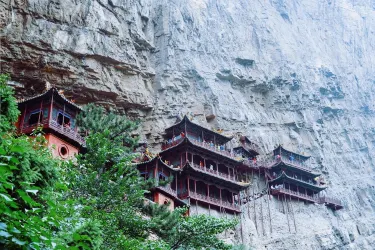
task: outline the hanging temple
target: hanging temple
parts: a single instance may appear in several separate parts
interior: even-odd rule
[[[171,210],[180,206],[187,206],[189,215],[204,213],[208,213],[214,216],[224,214],[240,215],[242,206],[263,196],[300,201],[307,203],[323,204],[333,210],[338,210],[344,208],[340,200],[322,195],[322,191],[328,188],[321,174],[311,169],[311,158],[288,150],[280,145],[276,148],[266,157],[261,160],[257,159],[261,151],[257,144],[253,143],[245,136],[239,136],[236,140],[236,145],[232,147],[234,138],[223,135],[222,130],[213,131],[197,124],[192,121],[192,116],[185,115],[175,124],[165,129],[166,139],[160,152],[153,154],[149,151],[145,143],[137,149],[142,153],[132,162],[138,169],[142,178],[146,179],[153,178],[157,184],[145,197],[148,201],[167,205]],[[25,100],[20,100],[18,104],[21,114],[16,125],[19,133],[30,134],[37,127],[41,127],[52,151],[53,156],[68,159],[74,157],[85,145],[85,141],[78,131],[76,124],[76,117],[82,109],[64,96],[63,93],[52,87],[41,94]],[[250,192],[249,188],[254,184],[255,177],[265,182],[265,189],[258,193]]]

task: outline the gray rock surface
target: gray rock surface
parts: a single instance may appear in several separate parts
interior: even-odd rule
[[[196,120],[209,127],[223,128],[229,133],[243,132],[260,145],[265,153],[272,150],[275,145],[281,143],[287,148],[314,156],[314,167],[324,173],[329,184],[326,194],[342,199],[346,209],[334,212],[323,206],[292,202],[296,226],[289,231],[286,213],[281,209],[282,203],[273,197],[270,201],[272,235],[267,210],[260,211],[260,204],[267,205],[266,195],[257,200],[255,211],[251,203],[243,207],[241,227],[232,242],[259,249],[375,249],[375,174],[374,170],[375,120],[374,86],[375,82],[375,2],[370,0],[332,0],[328,1],[294,0],[249,1],[205,0],[0,0],[1,54],[1,72],[10,72],[14,81],[25,85],[18,92],[24,96],[39,93],[47,81],[65,90],[65,95],[81,104],[91,101],[114,107],[132,117],[140,118],[143,122],[141,133],[156,150],[162,139],[163,129],[173,123],[177,114],[192,112]],[[216,118],[206,124],[205,117],[214,114]],[[265,223],[261,228],[260,217]],[[257,213],[257,224],[253,218]]]

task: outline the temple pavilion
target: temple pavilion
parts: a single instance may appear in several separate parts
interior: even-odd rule
[[[309,162],[310,156],[306,156],[287,150],[281,146],[279,146],[273,150],[273,160],[270,166],[267,167],[269,171],[265,174],[268,179],[272,195],[295,199],[313,203],[324,203],[329,207],[336,209],[342,208],[341,202],[335,201],[337,203],[329,203],[334,200],[323,197],[320,197],[319,193],[326,188],[325,184],[320,173],[314,171],[309,168]]]
[[[320,185],[319,178],[320,174],[309,169],[307,162],[310,157],[295,153],[287,150],[280,146],[273,151],[274,161],[270,167],[269,185],[271,185],[272,193],[274,195],[285,195],[285,196],[310,202],[316,202],[316,194],[325,189],[325,186]]]
[[[55,88],[51,88],[41,94],[18,102],[18,107],[21,112],[17,125],[18,132],[30,135],[36,128],[40,127],[44,133],[44,135],[48,142],[48,146],[52,149],[53,156],[62,158],[63,159],[68,159],[79,153],[79,149],[84,143],[84,139],[77,133],[76,117],[81,110],[81,108],[69,100]]]
[[[194,123],[184,116],[182,120],[165,130],[166,134],[167,140],[162,146],[162,150],[159,154],[159,158],[164,165],[169,167],[169,175],[174,173],[174,177],[172,183],[165,189],[170,189],[170,193],[177,194],[177,196],[170,195],[169,198],[177,201],[181,200],[190,206],[189,214],[209,213],[219,213],[236,214],[241,212],[239,192],[250,185],[240,178],[246,170],[239,168],[242,164],[235,152],[226,145],[232,138],[223,135]],[[158,193],[167,193],[159,188]],[[153,195],[154,201],[158,202]],[[143,166],[144,162],[138,165]],[[148,175],[151,171],[146,171]],[[162,178],[159,174],[158,178]]]
[[[146,180],[151,178],[155,180],[156,187],[152,188],[148,194],[146,194],[146,198],[155,202],[159,204],[163,204],[168,206],[170,210],[173,210],[175,207],[187,205],[186,202],[179,198],[177,194],[178,186],[177,188],[178,178],[179,175],[182,170],[178,168],[174,168],[162,161],[159,156],[155,156],[155,157],[149,160],[136,164],[142,178]],[[157,185],[163,183],[161,182],[165,182],[169,184],[163,185]],[[173,182],[168,183],[171,180]]]

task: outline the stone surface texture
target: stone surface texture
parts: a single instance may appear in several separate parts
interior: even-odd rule
[[[191,112],[195,121],[207,127],[222,128],[229,134],[242,132],[260,145],[264,152],[269,152],[279,143],[292,150],[314,156],[314,169],[322,171],[329,185],[326,194],[343,200],[345,209],[334,212],[324,206],[297,202],[289,202],[294,213],[285,213],[285,204],[273,197],[269,200],[270,214],[266,208],[268,204],[266,195],[243,207],[241,225],[235,234],[227,237],[233,243],[256,249],[374,249],[375,243],[375,115],[375,58],[375,2],[371,0],[269,0],[263,1],[223,0],[0,0],[1,72],[9,72],[20,96],[30,96],[42,91],[46,81],[65,91],[65,95],[80,104],[93,101],[117,109],[128,116],[141,119],[143,128],[138,132],[157,150],[162,140],[164,128],[174,123],[177,115]],[[205,116],[212,116],[216,118],[206,122]]]

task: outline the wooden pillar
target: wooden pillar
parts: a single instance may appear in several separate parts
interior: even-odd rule
[[[158,185],[159,181],[158,174],[158,161],[156,161],[155,174],[154,178],[155,178],[156,185]]]
[[[76,132],[78,132],[78,127],[77,126],[76,119],[79,113],[77,112],[79,111],[76,111],[74,117],[75,121],[75,125],[74,130]]]
[[[218,162],[214,162],[216,163],[216,172],[218,176]]]
[[[232,196],[232,203],[234,206],[234,196],[233,192],[231,192]]]
[[[40,106],[40,108],[38,118],[37,126],[38,128],[41,118],[41,116],[43,108],[43,101],[42,99]]]
[[[187,181],[187,186],[188,196],[190,196],[190,177],[188,174]]]
[[[220,203],[222,203],[222,190],[223,189],[219,188],[220,199]]]
[[[52,92],[52,94],[51,101],[49,111],[48,120],[50,121],[52,117],[53,111],[53,105],[54,97],[53,99],[54,96]]]
[[[182,169],[182,156],[183,154],[181,152],[180,157],[180,166]]]
[[[22,117],[22,121],[20,125],[21,126],[20,129],[20,133],[22,133],[24,124],[25,117],[27,112],[27,104],[25,104],[24,112]]]
[[[194,188],[195,194],[197,192],[196,187],[196,180],[194,178]]]
[[[175,173],[175,180],[176,186],[175,184],[176,188],[176,192],[178,196],[178,184],[177,186],[178,180],[178,173],[179,172]]]
[[[207,184],[207,197],[209,197],[209,184]]]
[[[193,165],[194,163],[193,158],[194,160],[193,155],[193,153],[191,153],[192,157],[191,155],[191,161]]]
[[[208,167],[206,165],[206,160],[207,159],[203,158],[204,162],[204,168]]]
[[[63,111],[63,115],[62,126],[64,127],[65,113],[65,104],[64,102]]]

